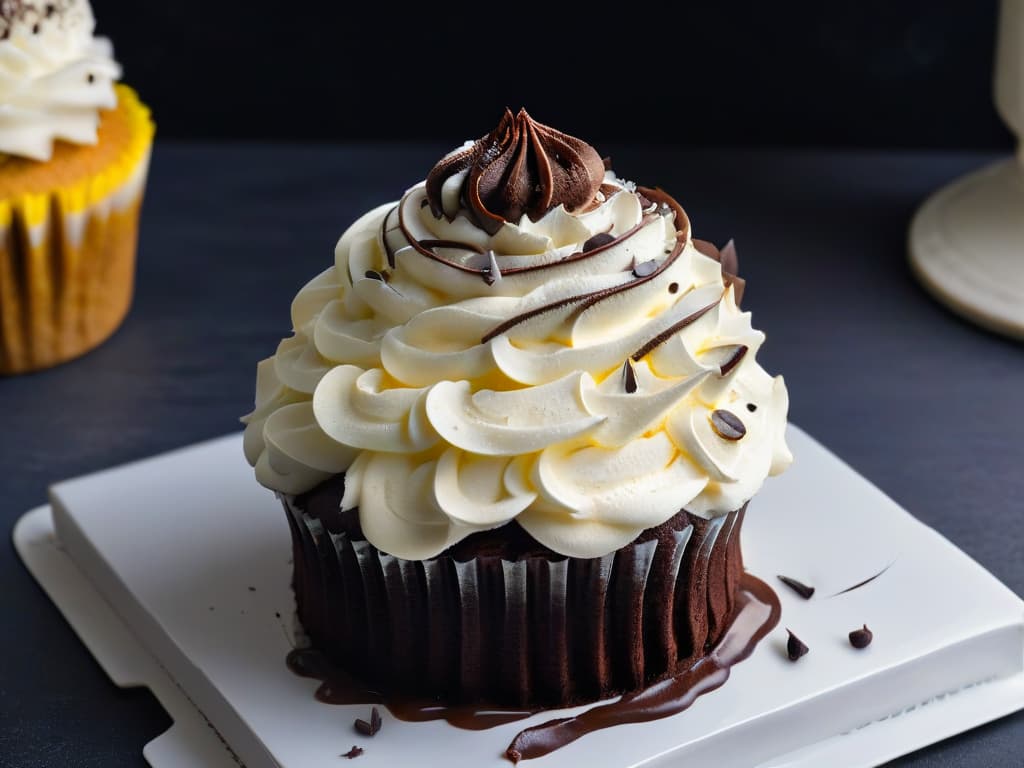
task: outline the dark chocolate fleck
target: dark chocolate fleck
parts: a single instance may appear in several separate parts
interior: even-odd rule
[[[850,644],[855,648],[862,649],[868,646],[872,641],[873,637],[873,633],[869,630],[865,624],[862,628],[849,632],[849,638]]]
[[[502,275],[493,250],[488,250],[487,255],[488,263],[481,269],[481,275],[486,284],[490,286],[502,278]]]
[[[610,156],[606,156],[602,158],[602,162],[605,170],[610,170],[612,167],[612,160]]]
[[[626,393],[631,394],[636,392],[638,388],[638,383],[636,378],[635,371],[629,359],[624,362],[623,373],[624,389]]]
[[[247,589],[251,592],[255,592],[256,590],[257,589],[253,586],[248,586]]]
[[[51,3],[46,5],[45,10],[45,14],[47,18],[51,18],[56,11],[56,6]]]
[[[714,430],[721,438],[731,441],[737,441],[744,437],[746,433],[745,427],[741,420],[734,414],[728,410],[718,409],[711,413],[711,423]]]
[[[382,725],[382,721],[377,707],[373,707],[371,711],[371,716],[369,722],[360,718],[355,719],[354,725],[357,731],[365,736],[372,737],[379,731]]]
[[[585,241],[582,248],[582,252],[587,252],[608,244],[616,239],[614,236],[607,232],[601,232],[592,236]]]
[[[429,205],[429,201],[425,197],[421,202],[420,207],[423,208]]]
[[[35,23],[32,28],[32,32],[34,35],[38,35],[41,31],[41,27],[39,23]]]
[[[679,291],[679,284],[676,282],[674,282],[669,285],[668,289],[670,293],[674,294]]]
[[[757,405],[752,403],[747,403],[746,407],[748,411],[752,413],[757,411]]]
[[[341,756],[349,759],[353,759],[363,754],[364,750],[360,747],[354,745],[347,753],[343,753]]]
[[[654,204],[651,200],[641,193],[637,193],[637,199],[641,206],[641,208],[645,210],[649,208]]]
[[[281,613],[279,612],[275,612],[275,616],[277,619],[281,619]]]
[[[367,270],[365,273],[365,277],[371,279],[378,280],[383,282],[384,278],[382,274],[375,270]]]
[[[656,271],[659,263],[653,259],[634,265],[632,271],[635,277],[640,278],[648,277]]]
[[[809,647],[798,638],[787,628],[789,636],[787,643],[787,653],[788,657],[791,661],[795,661],[809,652]]]
[[[87,75],[87,82],[91,84],[95,82],[95,76],[92,72]]]
[[[815,591],[814,587],[806,585],[792,578],[782,575],[778,575],[777,578],[792,589],[804,599],[810,599],[813,595]]]

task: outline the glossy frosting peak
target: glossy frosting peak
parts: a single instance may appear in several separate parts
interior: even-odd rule
[[[493,235],[507,222],[518,223],[525,213],[534,223],[552,209],[561,206],[571,213],[592,203],[601,186],[605,171],[602,159],[590,144],[534,121],[523,108],[515,115],[507,108],[497,127],[489,134],[450,153],[435,165],[426,179],[426,193],[433,216],[451,221],[463,209],[481,229]]]
[[[336,474],[345,473],[344,508],[358,508],[363,534],[381,551],[410,560],[433,557],[469,534],[516,521],[540,543],[563,555],[594,558],[616,550],[684,509],[709,519],[739,508],[791,460],[784,437],[788,399],[782,378],[769,376],[754,359],[763,338],[737,304],[732,277],[724,274],[713,247],[692,239],[686,214],[669,196],[621,181],[608,171],[596,205],[574,215],[560,206],[533,222],[526,214],[489,235],[464,208],[451,219],[433,216],[424,184],[411,188],[398,203],[379,207],[356,221],[337,243],[334,264],[300,290],[291,308],[294,331],[258,369],[256,408],[246,419],[245,450],[260,483],[283,493],[300,494]]]
[[[47,2],[24,0],[4,0],[0,5],[0,152],[43,161],[50,159],[54,141],[62,140],[77,144],[92,144],[96,142],[101,109],[112,109],[117,102],[113,84],[120,76],[120,67],[113,59],[110,41],[93,36],[94,18],[88,0],[54,0]]]

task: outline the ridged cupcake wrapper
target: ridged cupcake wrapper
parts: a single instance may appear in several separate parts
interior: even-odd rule
[[[147,175],[153,130],[146,110],[129,89],[118,86],[119,98],[129,101],[130,118],[143,126],[123,157],[106,170],[81,182],[42,193],[25,195],[0,202],[0,375],[41,369],[71,359],[96,346],[114,332],[128,311],[133,291],[138,223]]]
[[[295,551],[295,590],[301,621],[316,646],[369,685],[456,703],[482,702],[508,706],[544,706],[591,701],[638,688],[688,667],[717,641],[734,615],[742,564],[738,538],[744,509],[710,520],[687,516],[683,528],[594,559],[528,557],[515,561],[484,555],[463,562],[444,555],[424,562],[398,559],[344,533],[334,533],[286,499]]]

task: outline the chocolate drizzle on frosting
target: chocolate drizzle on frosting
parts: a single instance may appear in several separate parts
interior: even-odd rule
[[[433,215],[453,220],[457,211],[444,206],[443,187],[462,173],[459,200],[478,226],[493,236],[505,222],[518,222],[525,212],[535,222],[553,208],[563,204],[568,211],[580,209],[592,202],[603,181],[605,166],[599,154],[587,143],[534,121],[523,108],[515,115],[507,109],[496,129],[468,147],[452,152],[437,163],[426,178],[426,192]]]

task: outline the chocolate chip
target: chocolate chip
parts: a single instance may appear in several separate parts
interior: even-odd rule
[[[363,754],[364,750],[359,747],[354,745],[347,753],[343,753],[341,756],[349,759],[353,759]]]
[[[746,433],[746,428],[740,419],[730,411],[722,409],[717,409],[711,413],[711,423],[714,430],[721,438],[731,441],[737,441],[744,437]]]
[[[865,625],[860,629],[849,632],[849,641],[852,646],[857,649],[862,649],[868,646],[872,642],[873,634]]]
[[[809,647],[798,638],[787,628],[789,636],[787,643],[787,654],[790,661],[795,661],[809,652]]]
[[[638,388],[638,383],[636,378],[635,371],[629,359],[624,362],[623,373],[624,389],[626,393],[631,394],[636,392]]]
[[[372,728],[371,724],[361,718],[357,718],[354,722],[354,728],[361,734],[367,736],[372,736],[371,732]]]
[[[679,284],[676,282],[672,282],[668,287],[669,293],[674,294],[679,291]]]
[[[747,403],[746,407],[748,411],[752,413],[757,411],[757,405],[752,403]]]
[[[658,262],[652,259],[638,264],[635,264],[632,270],[635,277],[640,278],[648,277],[656,271],[658,267]]]
[[[792,589],[804,599],[810,599],[813,595],[815,591],[815,588],[804,584],[792,578],[782,575],[778,575],[777,578]]]
[[[616,239],[614,236],[607,232],[601,232],[592,236],[585,241],[581,251],[585,253],[608,244]]]

